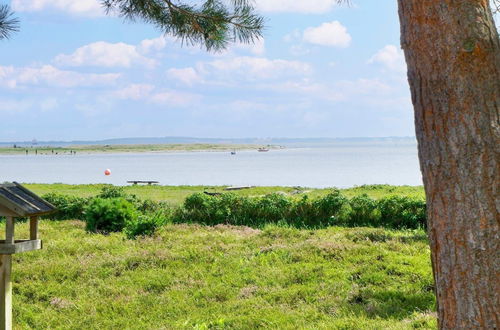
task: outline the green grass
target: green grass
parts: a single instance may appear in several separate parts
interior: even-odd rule
[[[435,304],[427,238],[423,231],[398,231],[378,229],[333,227],[320,230],[302,230],[270,225],[260,230],[245,227],[180,225],[167,225],[151,238],[128,240],[121,234],[104,235],[86,233],[81,221],[42,221],[40,229],[44,244],[44,250],[15,255],[13,266],[14,316],[15,328],[22,329],[246,329],[262,328],[283,329],[436,329]],[[16,229],[19,237],[27,236],[27,225],[19,224]]]
[[[150,199],[158,201],[166,201],[174,205],[178,205],[182,203],[186,197],[194,193],[206,191],[213,192],[223,192],[224,187],[208,186],[126,186],[125,191],[129,194],[134,194],[143,199]],[[340,190],[348,197],[353,197],[365,193],[374,198],[379,198],[392,195],[404,196],[420,198],[425,198],[423,187],[419,186],[402,186],[380,185],[367,185]],[[84,185],[50,184],[26,184],[26,187],[41,195],[53,192],[68,195],[83,197],[95,196],[99,193],[104,185],[100,184]],[[246,196],[256,196],[263,195],[274,192],[281,192],[296,196],[301,196],[305,193],[311,197],[317,197],[326,195],[331,189],[294,188],[292,187],[256,187],[249,189],[234,191],[233,192],[239,195]]]
[[[70,154],[72,150],[79,154],[109,153],[150,152],[171,152],[194,151],[219,151],[248,150],[257,149],[263,145],[247,144],[217,144],[188,143],[184,144],[148,144],[126,145],[77,145],[65,147],[52,147],[36,146],[25,148],[0,147],[0,154],[25,154],[27,149],[30,154],[35,154],[35,149],[39,155],[65,154]],[[279,148],[276,146],[268,146],[268,148]]]

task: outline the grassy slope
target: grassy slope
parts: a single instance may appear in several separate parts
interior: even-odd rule
[[[135,194],[139,197],[143,199],[149,198],[157,201],[162,200],[167,201],[173,204],[181,204],[187,196],[193,193],[205,191],[216,192],[224,192],[223,187],[191,186],[127,186],[125,188],[127,193]],[[365,193],[374,198],[378,198],[390,195],[410,196],[420,198],[424,198],[424,191],[422,186],[403,186],[374,185],[342,189],[343,193],[349,197]],[[39,194],[43,194],[51,192],[86,197],[98,194],[104,185],[77,185],[55,184],[26,184],[26,187]],[[285,192],[291,194],[299,193],[295,196],[300,196],[305,193],[312,197],[326,194],[330,189],[307,189],[297,191],[297,189],[290,187],[256,187],[249,189],[241,190],[232,192],[246,196],[261,195],[272,192]]]
[[[436,328],[429,251],[425,234],[420,231],[396,231],[360,228],[350,229],[333,227],[328,229],[311,231],[269,226],[261,231],[243,227],[210,227],[179,225],[166,226],[155,237],[136,241],[124,240],[122,234],[106,236],[85,233],[82,222],[74,221],[59,222],[43,221],[40,228],[44,244],[44,250],[14,256],[14,315],[16,328],[105,329],[132,329],[185,328],[189,329],[228,328],[247,329],[261,327],[291,329],[389,329]],[[19,237],[27,235],[27,225],[19,227]]]
[[[198,144],[155,144],[133,145],[111,145],[107,146],[101,145],[79,145],[64,147],[38,147],[22,148],[0,147],[0,154],[25,154],[26,150],[28,150],[30,154],[34,154],[36,149],[39,154],[48,154],[52,155],[52,151],[59,154],[68,154],[72,151],[76,151],[78,153],[101,153],[152,152],[171,152],[194,151],[221,151],[257,149],[263,145],[243,144]],[[277,148],[272,146],[271,146],[271,148]]]

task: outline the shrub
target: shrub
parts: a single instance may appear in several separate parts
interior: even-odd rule
[[[345,223],[348,219],[349,215],[349,202],[348,198],[343,195],[339,190],[334,190],[322,198],[316,199],[313,203],[313,208],[315,211],[315,221],[318,225],[339,224]]]
[[[271,223],[286,222],[289,220],[290,212],[292,208],[292,201],[287,197],[281,194],[273,193],[274,194],[269,194],[257,200],[257,202],[251,208],[255,208],[256,218],[260,223],[270,222]]]
[[[379,226],[380,216],[380,212],[377,207],[377,202],[365,194],[361,194],[363,195],[356,196],[351,199],[349,203],[351,209],[349,215],[349,217],[346,224],[353,226]]]
[[[163,212],[170,213],[170,207],[168,203],[161,201],[160,202],[149,199],[141,200],[137,199],[135,203],[134,204],[139,212],[146,213],[150,214],[153,213]]]
[[[130,239],[134,239],[139,236],[152,236],[159,227],[166,224],[168,221],[168,215],[162,212],[159,212],[153,215],[140,215],[126,222],[124,230],[125,235]]]
[[[187,197],[181,209],[179,209],[175,216],[175,222],[194,222],[209,225],[223,224],[244,225],[258,225],[264,223],[276,223],[280,221],[286,221],[290,213],[292,206],[292,201],[285,196],[278,194],[271,194],[258,198],[244,197],[230,193],[217,196],[210,196],[198,193],[196,193]]]
[[[409,229],[426,228],[426,205],[425,201],[407,197],[395,196],[383,198],[378,201],[378,205],[381,215],[381,222],[383,226],[394,228],[405,228]]]
[[[104,186],[101,190],[101,191],[97,197],[100,198],[104,199],[115,198],[125,198],[128,196],[125,192],[123,187],[113,186],[114,185],[110,185],[108,186]]]
[[[83,213],[85,208],[89,201],[89,198],[84,198],[53,193],[49,193],[42,196],[42,198],[49,202],[57,208],[56,212],[47,216],[49,218],[57,220],[79,219],[83,219]]]
[[[110,198],[106,199],[100,198],[94,198],[85,210],[86,230],[94,232],[106,233],[113,232],[118,232],[122,230],[127,222],[133,222],[137,218],[137,214],[136,210],[132,204],[123,198]]]

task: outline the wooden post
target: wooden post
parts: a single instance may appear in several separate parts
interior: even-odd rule
[[[12,327],[12,288],[11,279],[12,255],[1,255],[0,256],[0,328],[2,330],[10,330]],[[6,216],[6,235],[5,244],[14,244],[15,241],[14,236],[14,218],[10,216]]]
[[[0,255],[0,318],[0,330],[12,330],[12,286],[11,279],[12,255]]]
[[[6,219],[6,235],[5,244],[14,244],[15,240],[14,239],[14,218],[10,216],[7,216]]]
[[[30,240],[37,240],[38,238],[38,217],[36,216],[32,216],[34,217],[30,217]]]

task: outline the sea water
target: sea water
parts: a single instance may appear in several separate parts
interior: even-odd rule
[[[78,153],[74,155],[33,155],[0,155],[0,181],[14,181],[26,183],[60,183],[75,184],[108,183],[118,185],[126,185],[128,180],[154,180],[163,185],[197,185],[272,186],[333,187],[347,187],[368,184],[421,185],[422,181],[418,161],[416,143],[343,143],[308,146],[291,146],[281,149],[272,149],[268,152],[260,152],[256,150],[238,151],[233,155],[229,152],[168,152],[146,153],[96,154]],[[111,169],[112,175],[104,176],[105,169]]]

